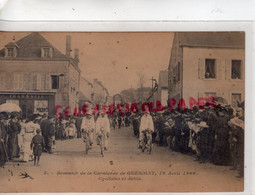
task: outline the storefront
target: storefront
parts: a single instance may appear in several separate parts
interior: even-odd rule
[[[22,111],[22,118],[26,118],[30,116],[28,115],[35,114],[42,114],[46,113],[47,115],[52,114],[54,113],[55,101],[55,93],[51,93],[47,92],[48,93],[40,92],[19,92],[21,93],[13,92],[14,93],[9,92],[7,93],[1,93],[0,96],[0,104],[5,103],[13,103],[19,105]]]

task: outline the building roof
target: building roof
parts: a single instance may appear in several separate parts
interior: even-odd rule
[[[17,44],[13,42],[10,42],[4,46],[8,48],[11,47],[15,47],[19,48]]]
[[[10,46],[13,45],[18,46],[17,54],[16,58],[41,58],[41,47],[52,47],[53,49],[53,55],[51,59],[68,59],[66,56],[57,49],[43,37],[40,33],[36,32],[34,32],[17,41],[15,43],[11,42],[6,45]],[[4,49],[3,49],[1,50],[0,51],[0,57],[4,57]]]
[[[240,48],[244,48],[245,46],[245,33],[243,32],[178,32],[176,33],[175,34],[175,38],[179,41],[180,45],[185,46],[210,47],[227,47]]]
[[[159,85],[162,89],[162,87],[166,87],[167,89],[168,85],[168,71],[160,71],[159,74]]]

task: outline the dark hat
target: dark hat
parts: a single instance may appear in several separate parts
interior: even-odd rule
[[[33,114],[29,116],[29,120],[32,121],[34,121],[37,117],[37,115]]]
[[[7,120],[8,118],[8,114],[5,112],[1,112],[0,115],[0,119],[4,119]]]
[[[48,119],[57,118],[55,115],[52,114],[48,116]]]
[[[20,116],[20,114],[16,112],[12,112],[11,115],[11,117],[12,119]]]
[[[45,113],[41,116],[43,117],[47,117],[47,114]]]

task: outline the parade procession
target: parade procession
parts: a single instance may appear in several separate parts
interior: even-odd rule
[[[217,187],[221,180],[229,181],[229,186],[220,188],[218,190],[242,189],[244,173],[245,116],[244,77],[244,34],[240,32],[195,32],[165,33],[163,37],[158,33],[141,34],[137,33],[130,34],[120,33],[115,34],[57,33],[6,33],[1,33],[0,68],[0,172],[2,179],[8,178],[7,169],[19,172],[31,170],[30,175],[42,173],[46,175],[54,169],[73,169],[73,167],[93,168],[126,167],[131,171],[149,169],[157,169],[173,167],[196,170],[201,176],[200,182],[205,182],[208,176]],[[139,54],[143,50],[148,52]]]

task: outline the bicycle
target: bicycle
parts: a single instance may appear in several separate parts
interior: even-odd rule
[[[150,154],[151,154],[152,148],[152,133],[151,131],[147,129],[148,130],[146,130],[142,132],[144,136],[142,142],[142,152],[146,151],[144,150],[147,149],[147,153]]]
[[[84,131],[83,134],[83,136],[85,144],[85,151],[87,155],[88,153],[88,152],[90,148],[90,140],[89,135],[90,137],[90,132],[88,131]]]
[[[101,153],[102,157],[104,157],[104,144],[106,137],[106,132],[104,130],[100,130],[100,132],[99,132],[97,137],[99,145],[100,145]]]

